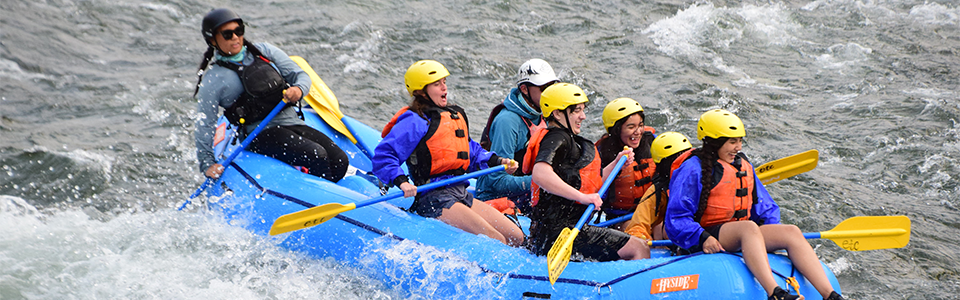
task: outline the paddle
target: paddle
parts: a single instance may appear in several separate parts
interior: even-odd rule
[[[564,228],[551,248],[547,255],[549,279],[552,286],[565,268],[571,256],[573,243],[579,232],[594,211],[595,205],[589,204],[584,213],[576,224],[574,228]],[[628,158],[626,157],[621,157],[614,168],[605,180],[598,193],[600,195],[605,195],[606,190],[617,176]]]
[[[242,142],[239,147],[235,148],[231,154],[219,162],[218,163],[224,167],[224,170],[229,167],[231,162],[239,155],[266,126],[287,104],[286,99],[283,99],[258,125]],[[193,199],[198,196],[208,187],[213,183],[214,183],[213,178],[207,177],[203,184],[177,209],[180,210],[184,209],[191,201]],[[243,123],[243,119],[241,119],[241,123]]]
[[[269,232],[270,235],[275,235],[297,230],[308,228],[325,222],[339,214],[347,211],[404,196],[402,191],[397,191],[392,193],[357,203],[342,204],[336,203],[330,203],[318,206],[281,216],[275,220]],[[422,185],[416,188],[418,193],[426,192],[434,189],[456,183],[463,182],[469,179],[492,173],[506,170],[507,165],[502,165],[446,179],[435,182]]]
[[[303,98],[312,107],[323,120],[334,129],[343,134],[353,143],[360,145],[360,150],[365,153],[367,157],[372,158],[373,150],[363,140],[359,140],[355,137],[347,124],[342,121],[345,116],[339,108],[339,104],[337,98],[329,88],[308,63],[301,56],[290,56],[291,60],[298,64],[310,77],[312,82],[310,92]]]
[[[840,247],[849,251],[860,251],[895,248],[901,248],[907,245],[910,239],[911,225],[910,219],[905,216],[858,216],[845,220],[829,231],[804,233],[805,239],[815,239],[819,238],[830,239]],[[653,247],[674,245],[670,240],[658,240],[647,243]]]
[[[755,169],[757,176],[764,185],[797,175],[814,169],[818,165],[819,152],[815,148],[807,151],[763,164]]]
[[[755,168],[756,173],[758,178],[764,185],[788,178],[813,169],[817,166],[818,158],[818,151],[814,149],[769,162]],[[599,223],[594,224],[594,226],[601,227],[605,227],[632,219],[633,212],[625,215]]]

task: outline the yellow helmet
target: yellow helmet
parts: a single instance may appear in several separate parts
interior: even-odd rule
[[[699,140],[703,140],[704,137],[717,138],[725,137],[732,138],[745,136],[745,130],[741,119],[729,111],[721,109],[713,109],[702,114],[698,122],[697,132]]]
[[[428,84],[433,83],[450,75],[449,71],[439,62],[432,60],[421,60],[411,65],[407,70],[404,76],[404,79],[407,91],[412,96],[414,91],[421,90]]]
[[[662,159],[670,156],[682,151],[692,148],[691,144],[683,134],[676,132],[666,132],[657,136],[652,142],[650,151],[654,163],[660,163]]]
[[[617,121],[625,117],[635,113],[644,111],[641,105],[633,99],[623,97],[625,98],[618,98],[607,104],[602,113],[602,118],[605,129],[608,129],[614,126]]]
[[[552,112],[556,110],[562,110],[572,105],[589,102],[585,92],[578,86],[568,83],[558,83],[550,86],[542,92],[540,101],[541,111],[544,117],[549,117]]]

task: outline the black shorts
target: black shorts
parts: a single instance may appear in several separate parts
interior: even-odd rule
[[[624,247],[631,237],[629,234],[614,229],[584,225],[574,241],[573,248],[574,255],[578,255],[584,259],[599,261],[612,261],[621,259],[617,251]]]
[[[423,193],[418,193],[409,211],[416,213],[421,216],[429,218],[438,218],[442,213],[442,209],[447,209],[451,207],[456,203],[461,203],[471,208],[474,199],[472,194],[466,191],[466,184],[458,184],[439,188]]]

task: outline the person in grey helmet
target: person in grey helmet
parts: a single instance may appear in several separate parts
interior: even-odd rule
[[[268,43],[252,43],[244,38],[245,26],[239,15],[229,9],[219,8],[208,12],[202,20],[202,37],[208,46],[198,71],[198,82],[194,94],[198,101],[197,108],[200,116],[196,122],[195,139],[200,170],[208,177],[217,178],[222,174],[224,167],[216,162],[212,148],[220,108],[224,107],[224,114],[231,123],[241,128],[240,134],[244,135],[254,129],[283,98],[290,104],[298,101],[309,92],[311,81],[308,75],[280,49]],[[292,104],[276,115],[252,142],[247,150],[280,160],[310,174],[335,182],[343,177],[349,164],[349,158],[329,137],[305,124]]]
[[[540,96],[544,89],[559,81],[551,65],[542,59],[530,59],[521,65],[518,71],[517,87],[512,89],[503,102],[495,107],[491,113],[481,138],[481,145],[485,148],[501,157],[511,158],[517,161],[522,161],[532,131],[547,127],[540,113]],[[506,197],[512,201],[522,213],[530,210],[531,176],[518,169],[514,174],[498,173],[490,174],[478,178],[476,191],[478,199],[487,200]]]

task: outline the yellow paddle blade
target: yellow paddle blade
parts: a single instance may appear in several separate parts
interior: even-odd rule
[[[342,120],[344,114],[340,111],[338,102],[335,96],[330,89],[302,57],[296,56],[289,57],[302,68],[310,77],[312,82],[310,90],[308,94],[304,96],[304,100],[313,108],[324,121],[334,129],[343,134],[355,144],[358,143],[356,139],[346,127]]]
[[[813,169],[817,166],[819,157],[819,152],[814,149],[808,151],[769,162],[760,166],[755,169],[758,178],[764,185],[778,181],[782,179],[788,178]]]
[[[547,255],[548,265],[548,272],[551,285],[554,284],[569,262],[572,251],[572,244],[579,232],[579,229],[564,228],[551,248]]]
[[[356,203],[351,203],[346,205],[335,203],[330,203],[284,215],[276,219],[269,232],[270,236],[311,227],[327,221],[339,214],[356,208]]]
[[[902,248],[909,243],[911,227],[911,220],[906,216],[859,216],[850,218],[837,225],[834,229],[820,233],[820,237],[832,240],[843,249],[851,251],[859,251],[894,248]]]

